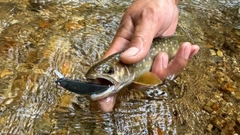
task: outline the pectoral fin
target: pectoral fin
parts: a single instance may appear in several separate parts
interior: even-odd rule
[[[136,89],[140,89],[140,90],[144,89],[148,87],[155,86],[162,83],[162,81],[154,74],[150,72],[146,72],[142,74],[134,80],[130,86],[132,88]]]

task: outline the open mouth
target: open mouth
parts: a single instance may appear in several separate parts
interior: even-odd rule
[[[114,80],[111,78],[106,79],[105,77],[88,77],[88,81],[91,83],[97,84],[100,85],[109,86],[109,87],[114,85]]]
[[[110,86],[114,84],[110,81],[106,79],[102,78],[97,78],[95,79],[89,79],[91,83],[95,83],[96,84]]]
[[[104,91],[96,94],[92,94],[91,97],[92,100],[94,101],[105,98],[117,92],[118,88],[118,84],[116,80],[110,76],[106,76],[100,75],[102,76],[91,75],[87,75],[89,76],[86,76],[89,82],[92,83],[99,85],[107,86],[108,88]]]
[[[108,79],[107,79],[103,77],[98,77],[90,78],[90,77],[88,78],[89,82],[100,85],[107,86],[109,86],[107,87],[109,88],[104,91],[100,93],[94,94],[91,95],[92,100],[94,101],[105,98],[112,94],[113,92],[113,90],[114,92],[116,88],[114,84],[114,80],[108,77]]]

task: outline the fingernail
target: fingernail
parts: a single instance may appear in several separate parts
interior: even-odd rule
[[[191,51],[191,44],[190,46],[189,44],[185,46],[184,51],[184,57],[185,59],[189,59],[189,58]]]
[[[121,57],[131,57],[135,55],[139,52],[139,49],[135,47],[131,47],[125,51],[121,54]]]
[[[167,58],[168,60],[167,55],[168,54],[163,54],[161,60],[160,70],[166,69],[168,64]]]
[[[163,67],[166,69],[168,65],[168,58],[167,54],[164,54],[163,59]]]
[[[198,53],[199,49],[200,49],[199,46],[195,45],[193,45],[193,53],[191,49],[191,53],[189,57],[191,59],[194,55]]]

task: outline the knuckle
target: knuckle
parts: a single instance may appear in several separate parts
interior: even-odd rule
[[[173,62],[174,64],[175,65],[180,69],[182,70],[186,65],[186,62],[183,60],[177,60],[175,58]]]
[[[159,8],[149,7],[145,7],[147,8],[144,8],[140,16],[142,17],[140,18],[147,19],[148,21],[157,22],[158,22],[159,18],[161,12]]]
[[[146,40],[146,36],[140,33],[136,34],[135,37],[137,37],[144,41]]]

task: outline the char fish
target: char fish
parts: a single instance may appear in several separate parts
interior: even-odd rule
[[[92,100],[98,100],[114,94],[118,92],[124,87],[128,85],[141,75],[146,73],[146,72],[150,71],[152,65],[155,57],[161,52],[166,52],[169,56],[170,59],[174,57],[180,44],[183,42],[189,41],[188,37],[184,31],[178,25],[178,27],[174,36],[173,37],[163,38],[158,38],[154,39],[150,50],[147,56],[141,61],[135,64],[131,64],[129,65],[125,64],[120,61],[120,54],[122,53],[117,53],[112,55],[105,59],[98,62],[90,68],[86,74],[86,78],[90,80],[92,82],[104,85],[108,85],[110,87],[105,91],[100,93],[94,94],[91,95]]]

